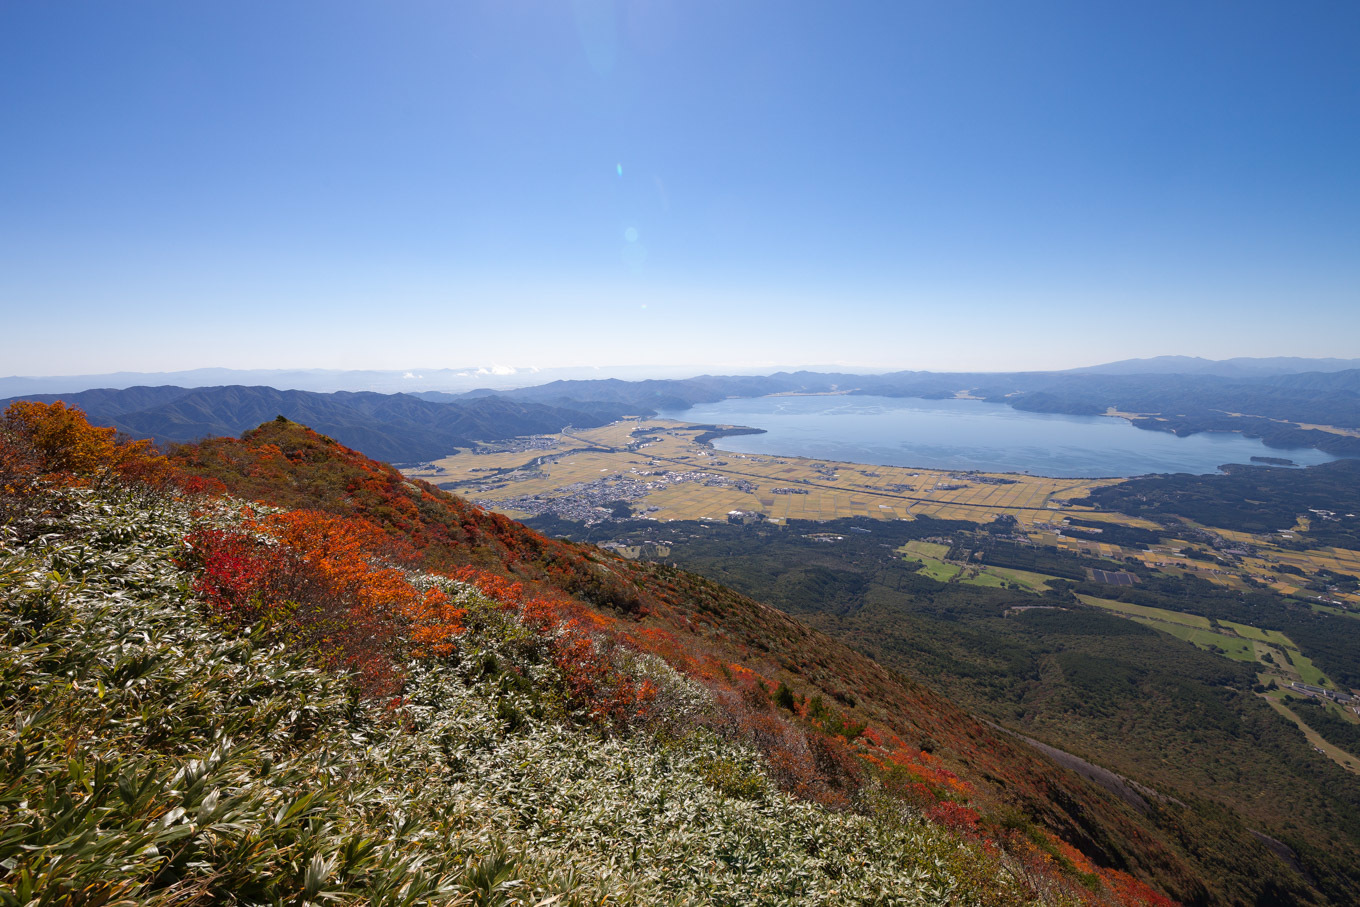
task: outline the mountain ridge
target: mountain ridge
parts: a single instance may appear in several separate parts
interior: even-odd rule
[[[683,366],[636,366],[513,368],[480,366],[463,368],[363,369],[348,370],[313,368],[273,369],[201,368],[155,372],[126,371],[62,376],[0,376],[0,397],[25,397],[38,394],[69,394],[97,388],[121,389],[138,386],[171,385],[189,387],[233,385],[266,386],[325,393],[340,391],[370,391],[388,393],[467,393],[477,390],[509,390],[561,380],[576,381],[610,378],[626,381],[684,379],[703,369]],[[1054,370],[1036,369],[1003,372],[900,370],[807,365],[728,370],[727,374],[813,373],[861,376],[921,374],[950,375],[1026,374],[1206,374],[1233,377],[1263,376],[1309,372],[1327,372],[1360,368],[1360,359],[1289,357],[1238,357],[1220,360],[1191,356],[1166,355]]]
[[[47,403],[62,400],[85,411],[93,423],[113,427],[132,436],[170,443],[184,443],[215,436],[234,436],[277,415],[317,425],[319,430],[371,455],[396,462],[412,462],[446,455],[457,447],[470,447],[477,441],[560,431],[566,425],[592,426],[606,423],[622,415],[613,407],[591,402],[570,409],[490,397],[439,404],[402,394],[388,395],[369,392],[337,392],[330,394],[238,386],[187,388],[167,386],[92,390],[79,393],[34,395],[22,398]]]

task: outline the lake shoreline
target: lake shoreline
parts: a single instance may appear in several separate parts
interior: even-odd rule
[[[1079,479],[1120,479],[1146,475],[1185,473],[1200,475],[1222,473],[1224,465],[1261,466],[1260,456],[1278,459],[1279,450],[1238,432],[1204,431],[1185,436],[1150,429],[1121,414],[1073,415],[1029,412],[993,402],[953,398],[935,400],[861,395],[784,395],[752,398],[734,398],[665,413],[666,418],[723,429],[704,438],[705,445],[729,453],[997,475],[1021,475]],[[1270,465],[1266,468],[1300,468],[1332,461],[1337,457],[1308,447],[1288,451],[1295,467]]]

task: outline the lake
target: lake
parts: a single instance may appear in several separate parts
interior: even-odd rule
[[[1002,404],[960,399],[934,400],[864,396],[779,396],[727,400],[661,415],[689,422],[731,424],[766,429],[765,434],[724,437],[713,441],[714,447],[732,452],[803,457],[878,465],[1026,473],[1059,477],[1122,477],[1155,473],[1213,473],[1226,463],[1249,463],[1252,456],[1287,458],[1302,466],[1332,461],[1335,457],[1316,450],[1268,448],[1258,440],[1231,433],[1201,433],[1182,438],[1169,433],[1137,429],[1120,417],[1025,413]]]

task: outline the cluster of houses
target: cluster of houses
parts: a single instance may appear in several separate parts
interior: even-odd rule
[[[540,450],[552,450],[559,446],[560,440],[554,436],[529,436],[490,443],[484,442],[470,449],[470,453],[477,455],[486,455],[513,452],[520,452]]]
[[[523,495],[502,500],[474,500],[480,507],[515,510],[535,516],[548,515],[592,525],[614,518],[617,504],[637,502],[653,492],[674,485],[692,483],[708,487],[730,488],[743,493],[754,494],[759,487],[745,479],[736,479],[716,473],[697,471],[634,470],[632,475],[615,476],[610,475],[588,482],[573,483],[562,487],[557,495],[552,493]],[[632,516],[644,516],[660,509],[655,506],[634,510]]]

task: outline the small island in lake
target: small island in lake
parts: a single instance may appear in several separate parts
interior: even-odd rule
[[[1251,456],[1250,459],[1253,463],[1259,463],[1276,466],[1298,466],[1292,459],[1264,456]]]

